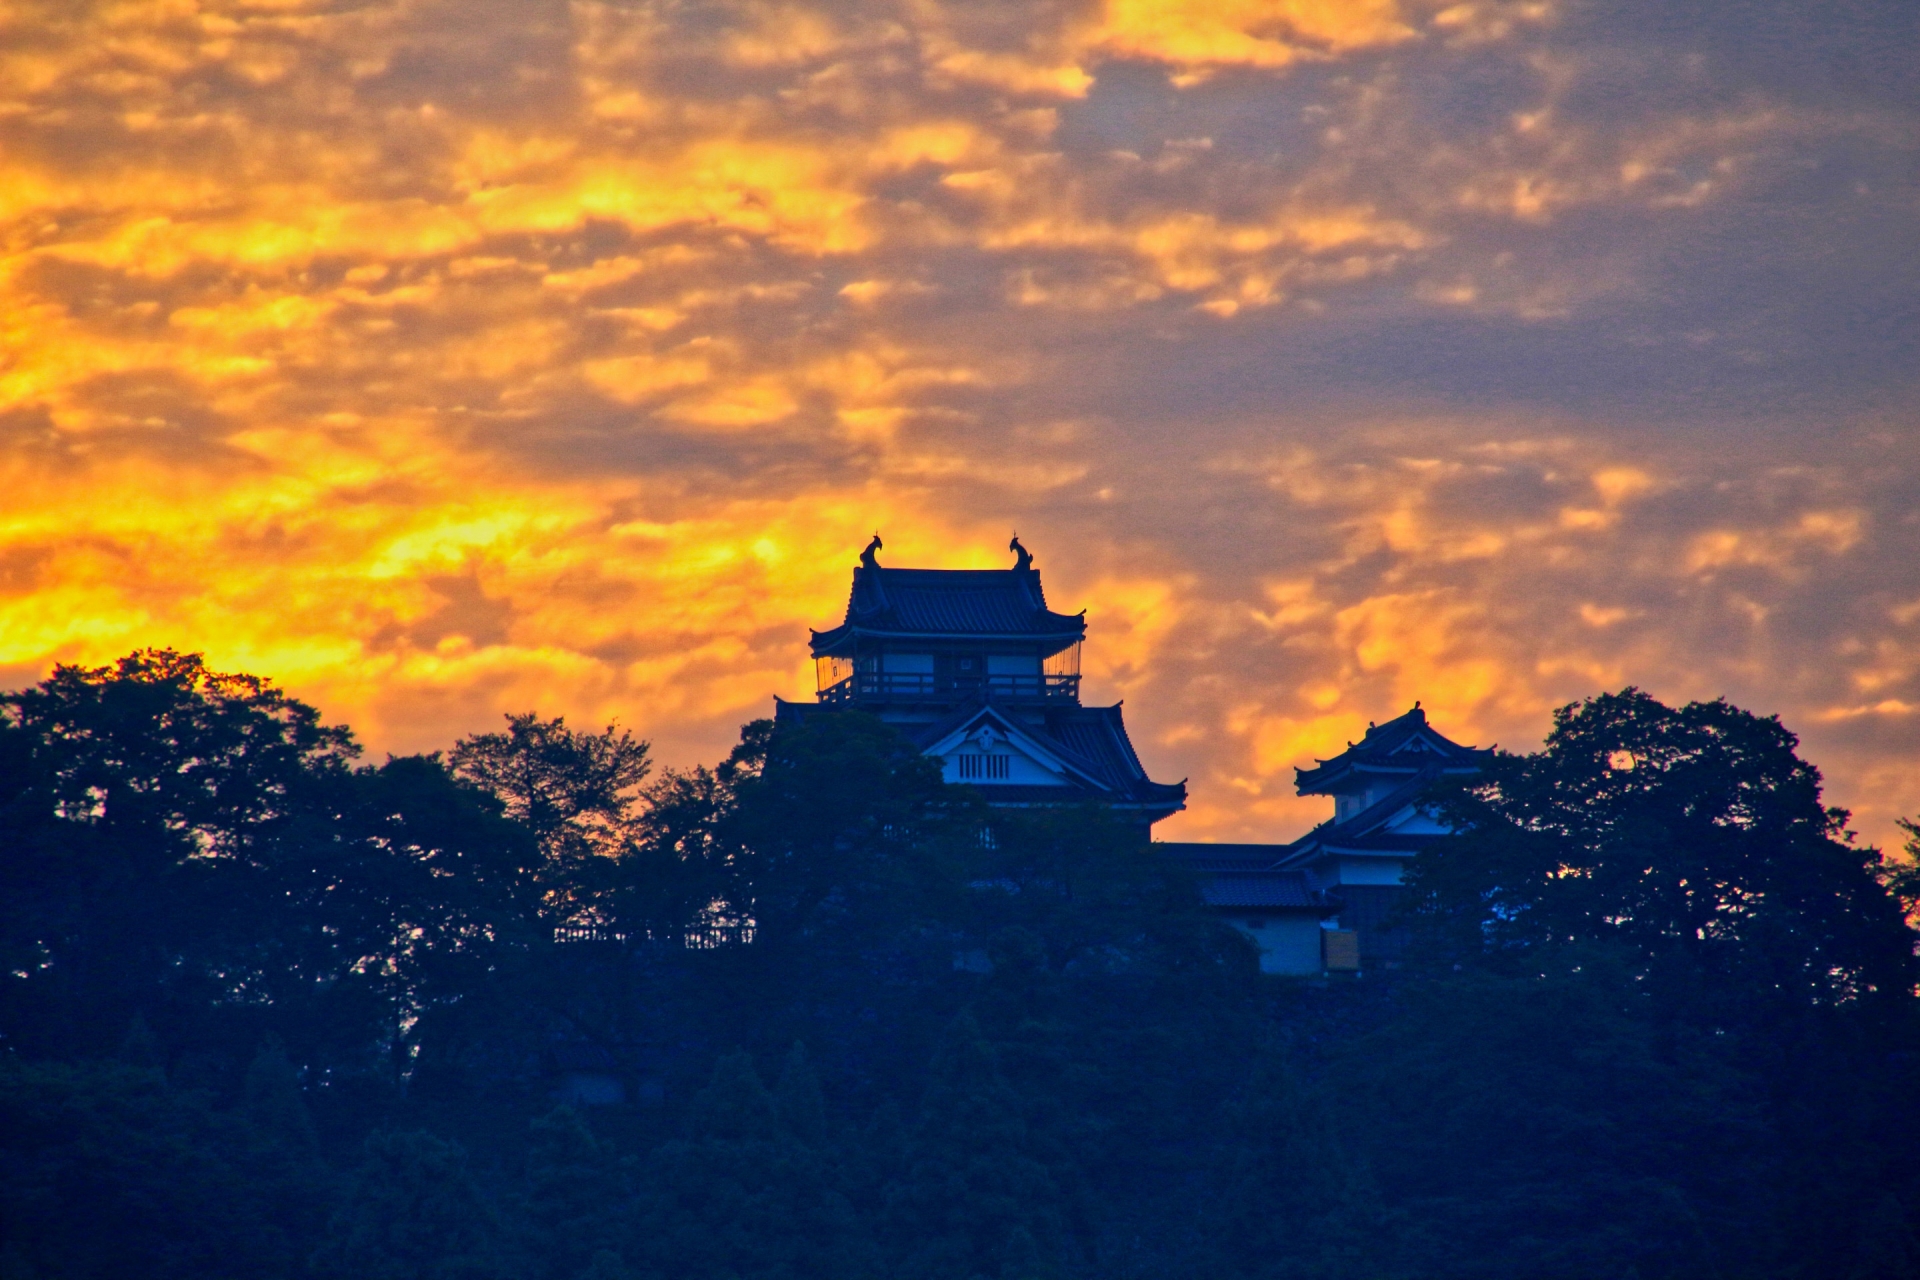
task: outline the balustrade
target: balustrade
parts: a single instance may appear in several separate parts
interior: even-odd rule
[[[965,698],[984,690],[996,698],[1078,701],[1078,674],[966,674],[882,672],[858,672],[818,692],[822,703],[840,703],[861,699]]]

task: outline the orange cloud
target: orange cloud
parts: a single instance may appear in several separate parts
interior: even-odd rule
[[[1291,0],[979,6],[919,0],[502,6],[173,0],[9,8],[0,17],[0,660],[10,679],[161,643],[279,678],[386,749],[430,748],[526,706],[634,724],[678,762],[717,755],[739,721],[810,689],[804,630],[837,618],[853,553],[880,526],[896,563],[997,564],[1012,526],[1039,552],[1057,607],[1089,609],[1088,695],[1119,699],[1155,772],[1193,778],[1194,808],[1168,831],[1275,838],[1322,816],[1290,793],[1290,770],[1420,697],[1450,734],[1526,746],[1554,702],[1634,679],[1674,698],[1732,693],[1805,727],[1843,798],[1877,824],[1916,806],[1920,648],[1903,475],[1901,391],[1760,440],[1696,444],[1694,408],[1789,375],[1744,308],[1702,295],[1617,333],[1591,318],[1662,295],[1701,225],[1716,228],[1794,147],[1904,147],[1906,120],[1888,108],[1814,111],[1780,95],[1686,101],[1675,80],[1620,117],[1585,110],[1610,63],[1567,41],[1546,5]],[[1715,362],[1717,383],[1614,413],[1557,386],[1652,384],[1673,351]],[[1879,198],[1865,176],[1833,197],[1845,218]],[[1597,351],[1598,375],[1552,342]]]
[[[1282,68],[1302,57],[1325,57],[1357,49],[1400,42],[1416,35],[1393,0],[1108,0],[1101,24],[1088,43],[1115,54],[1167,62],[1179,68],[1175,83],[1193,83],[1220,67],[1241,66],[1265,69]]]

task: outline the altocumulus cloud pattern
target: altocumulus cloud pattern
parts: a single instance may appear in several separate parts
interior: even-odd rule
[[[9,4],[0,25],[0,674],[9,686],[148,643],[204,650],[216,666],[271,674],[390,750],[435,746],[521,707],[640,725],[669,759],[711,758],[772,696],[810,690],[804,628],[838,617],[852,556],[878,526],[895,564],[998,566],[1013,527],[1044,563],[1056,608],[1090,607],[1089,698],[1122,698],[1154,776],[1192,775],[1193,804],[1168,837],[1292,836],[1320,813],[1291,795],[1291,770],[1419,699],[1461,741],[1531,747],[1558,702],[1632,681],[1669,700],[1720,695],[1787,719],[1874,839],[1920,805],[1920,475],[1914,412],[1919,13],[1912,4],[1119,0],[1103,3],[630,3],[58,2]]]

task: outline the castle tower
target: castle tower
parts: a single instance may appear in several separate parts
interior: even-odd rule
[[[1441,779],[1472,777],[1490,764],[1494,752],[1455,743],[1430,725],[1419,705],[1384,724],[1370,725],[1361,742],[1310,769],[1296,769],[1296,793],[1332,797],[1334,815],[1291,844],[1162,843],[1155,847],[1188,864],[1200,879],[1205,900],[1258,946],[1263,972],[1300,975],[1329,971],[1354,971],[1397,964],[1407,939],[1393,922],[1393,909],[1403,890],[1405,870],[1424,848],[1451,831],[1421,804],[1424,793]]]
[[[936,570],[881,567],[876,556],[883,546],[877,535],[855,567],[846,618],[837,628],[811,634],[819,700],[811,704],[776,700],[776,720],[786,721],[839,708],[857,707],[896,727],[923,751],[941,760],[948,781],[978,786],[996,808],[1052,807],[1097,801],[1143,829],[1184,807],[1185,785],[1150,781],[1127,735],[1120,706],[1084,706],[1080,700],[1080,655],[1087,628],[1084,616],[1051,612],[1030,554],[1014,538],[1015,566],[1001,570]]]

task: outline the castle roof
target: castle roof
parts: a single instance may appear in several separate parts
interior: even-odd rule
[[[1349,744],[1348,749],[1330,760],[1320,760],[1313,769],[1296,769],[1296,788],[1299,795],[1330,794],[1418,778],[1424,781],[1441,776],[1472,774],[1484,768],[1493,759],[1492,749],[1479,749],[1454,743],[1429,725],[1424,713],[1417,704],[1412,710],[1384,724],[1370,726],[1359,744]]]
[[[1424,712],[1417,706],[1394,720],[1370,727],[1360,743],[1312,769],[1296,770],[1297,792],[1302,795],[1364,793],[1364,807],[1321,823],[1290,846],[1282,865],[1297,866],[1334,853],[1395,858],[1409,856],[1444,833],[1444,828],[1419,812],[1422,795],[1442,777],[1464,777],[1478,773],[1491,762],[1495,752],[1456,744],[1428,725]]]
[[[839,627],[811,634],[814,657],[848,654],[855,639],[862,636],[896,639],[1031,639],[1056,652],[1084,638],[1086,627],[1084,616],[1058,614],[1047,608],[1038,570],[1026,565],[1004,570],[943,570],[887,568],[872,562],[856,566],[845,620]]]
[[[1153,849],[1186,865],[1199,881],[1203,899],[1208,905],[1224,909],[1277,909],[1308,910],[1320,915],[1332,914],[1341,905],[1311,883],[1306,870],[1278,868],[1275,861],[1288,850],[1288,845],[1179,842],[1156,842]]]
[[[1011,715],[985,695],[970,698],[950,713],[929,724],[905,730],[915,748],[931,752],[954,739],[974,734],[982,723],[992,723],[1003,736],[1057,767],[1063,780],[1059,785],[991,785],[988,798],[995,804],[1019,806],[1072,804],[1088,800],[1162,816],[1185,807],[1185,783],[1156,783],[1148,777],[1128,737],[1120,705],[1093,708],[1069,702],[1047,707],[1043,717]],[[776,700],[776,721],[795,722],[823,710],[820,705]]]
[[[1077,649],[1062,670],[1044,669],[1040,660],[1074,649],[1087,634],[1085,615],[1064,615],[1049,610],[1034,559],[1015,537],[1009,545],[1017,560],[1008,570],[894,569],[878,564],[881,541],[877,533],[855,567],[845,620],[836,628],[811,634],[815,658],[854,659],[853,672],[823,673],[819,703],[776,702],[776,721],[792,721],[843,706],[865,709],[899,729],[922,751],[947,761],[949,776],[977,780],[992,806],[1056,806],[1095,801],[1149,824],[1185,807],[1186,786],[1150,780],[1126,732],[1120,705],[1090,708],[1079,703]],[[997,757],[996,774],[956,773],[982,753]],[[1002,656],[1018,659],[1011,671],[994,664]],[[967,745],[977,735],[980,749]]]
[[[1361,742],[1311,769],[1296,770],[1299,794],[1330,794],[1343,797],[1339,814],[1290,844],[1241,844],[1157,843],[1154,847],[1185,863],[1196,874],[1206,903],[1222,911],[1313,913],[1324,919],[1347,908],[1346,897],[1398,882],[1397,866],[1448,831],[1423,805],[1424,793],[1441,777],[1477,774],[1495,753],[1454,743],[1429,726],[1418,704],[1409,712],[1384,724],[1371,726]],[[1376,864],[1353,880],[1345,863]],[[1396,871],[1390,879],[1379,875],[1383,862]]]
[[[993,719],[1013,738],[1029,737],[1085,784],[1089,797],[1171,812],[1184,807],[1186,792],[1185,783],[1162,784],[1150,780],[1132,745],[1124,723],[1121,706],[1093,707],[1071,704],[1049,706],[1039,722],[1025,716],[1015,719],[983,698],[912,735],[916,745],[929,750],[962,729],[971,732],[982,719]],[[1015,796],[1025,788],[995,787],[992,795],[1009,800],[1043,798]],[[1056,804],[1061,798],[1057,788],[1040,787],[1031,790],[1048,793]]]

